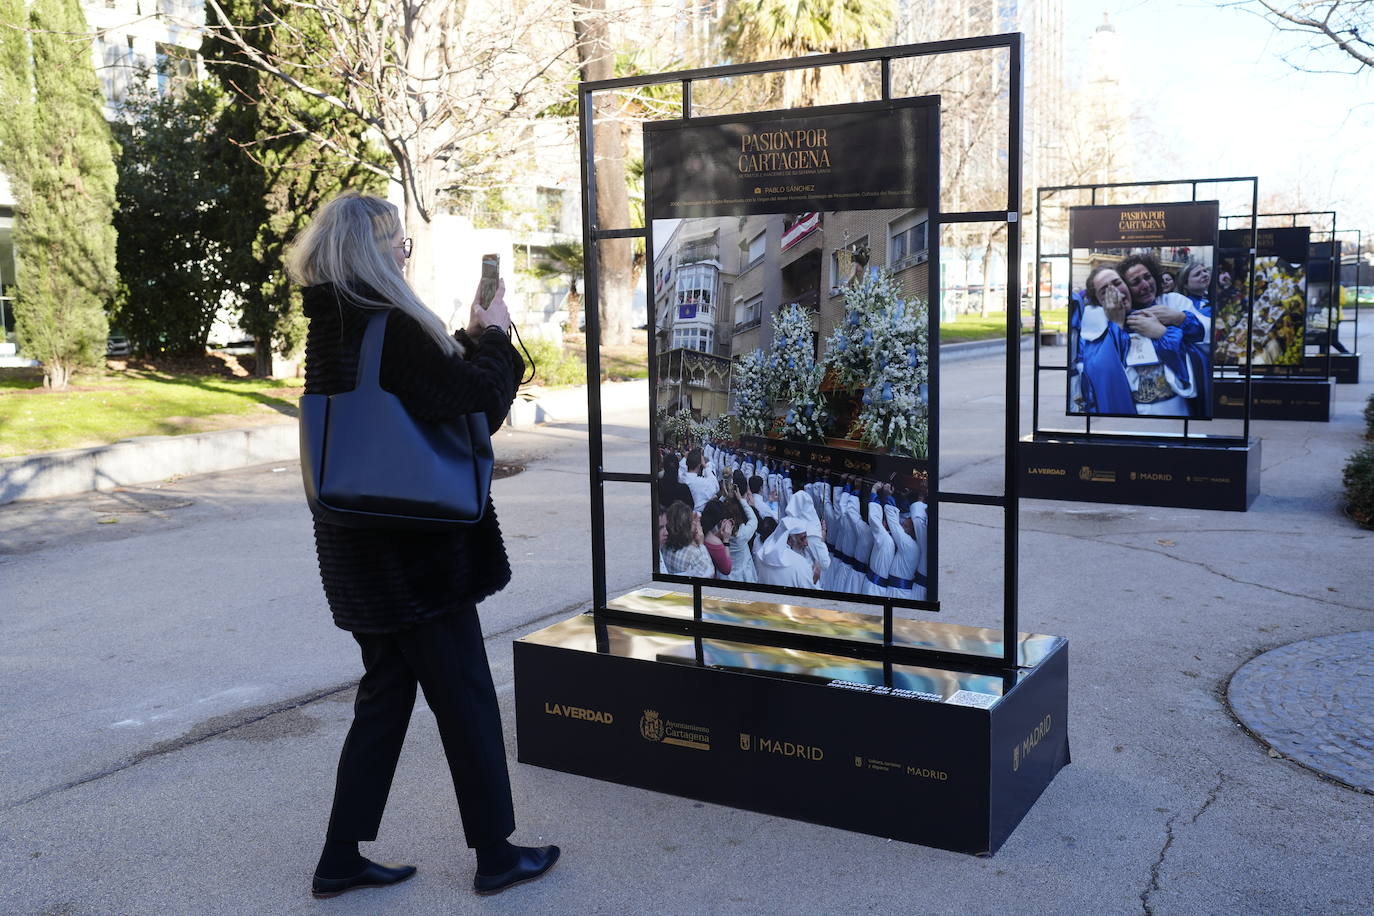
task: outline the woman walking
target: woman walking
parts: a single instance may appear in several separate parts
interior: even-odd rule
[[[414,875],[414,866],[382,866],[361,856],[357,843],[375,840],[419,685],[436,718],[456,793],[467,845],[476,851],[475,891],[488,895],[545,873],[559,857],[558,846],[520,847],[507,842],[515,824],[498,706],[475,604],[508,584],[510,570],[493,506],[489,502],[482,520],[450,534],[342,527],[315,519],[314,532],[323,587],[337,627],[350,631],[360,646],[364,672],[358,687],[353,721],[340,756],[334,799],[323,851],[311,887],[315,897],[331,897],[353,889],[393,885]],[[346,192],[323,207],[288,254],[288,273],[302,286],[308,323],[305,393],[336,394],[354,388],[364,329],[378,310],[389,309],[379,380],[418,419],[441,422],[481,410],[496,431],[511,405],[524,364],[507,338],[510,321],[500,290],[485,309],[475,302],[467,329],[452,336],[408,286],[401,271],[410,251],[395,207],[379,198]]]

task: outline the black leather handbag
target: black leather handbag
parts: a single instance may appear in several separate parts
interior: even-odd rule
[[[356,388],[334,395],[311,394],[301,397],[299,424],[301,469],[308,504],[317,519],[341,526],[406,530],[449,530],[481,520],[487,504],[494,459],[486,414],[479,411],[446,422],[425,422],[412,417],[398,397],[380,388],[379,376],[385,330],[391,310],[386,308],[369,319],[359,355]]]

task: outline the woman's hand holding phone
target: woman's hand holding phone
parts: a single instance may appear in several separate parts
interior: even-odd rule
[[[468,327],[469,336],[476,338],[488,327],[495,326],[504,331],[509,331],[511,320],[508,309],[504,301],[504,281],[500,280],[497,284],[496,292],[490,303],[484,309],[481,303],[482,291],[480,285],[471,307],[471,315]]]

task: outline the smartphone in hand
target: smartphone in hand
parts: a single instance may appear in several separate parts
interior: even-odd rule
[[[496,294],[499,282],[499,254],[492,254],[482,255],[482,263],[481,278],[478,297],[480,306],[485,309],[490,305]]]

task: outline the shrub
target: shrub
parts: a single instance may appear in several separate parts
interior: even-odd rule
[[[1369,445],[1352,455],[1344,467],[1343,477],[1348,514],[1360,525],[1367,528],[1374,528],[1374,445]]]
[[[536,372],[534,383],[550,387],[586,384],[586,366],[580,359],[557,346],[553,341],[541,337],[525,340],[525,348],[535,365]]]
[[[1371,394],[1366,403],[1363,413],[1366,424],[1365,438],[1374,439],[1374,394]]]

